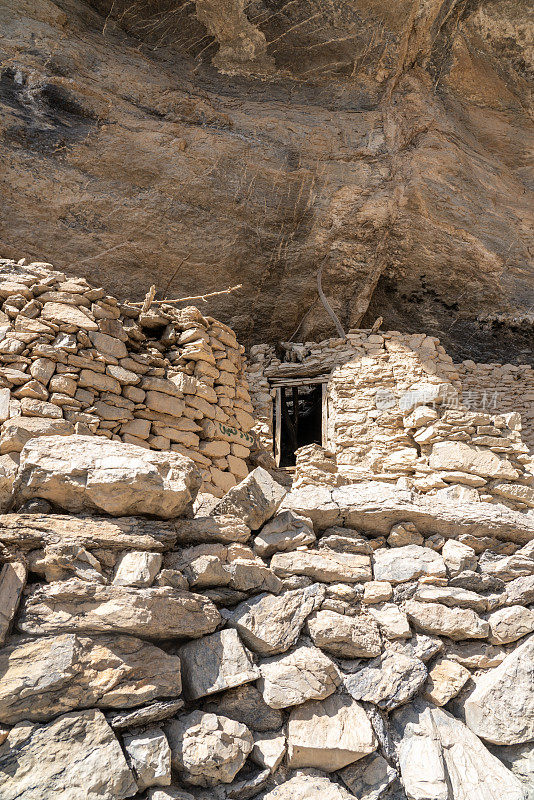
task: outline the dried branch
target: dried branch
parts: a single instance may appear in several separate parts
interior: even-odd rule
[[[156,288],[152,286],[143,303],[137,302],[130,303],[127,305],[136,306],[142,306],[142,313],[146,313],[151,304],[174,304],[196,300],[201,300],[206,303],[207,298],[220,295],[225,295],[242,288],[242,283],[224,290],[207,293],[203,295],[191,296],[182,298],[167,300],[166,299],[160,300],[155,300],[153,296],[147,308],[145,308],[145,304],[149,298],[152,290]]]

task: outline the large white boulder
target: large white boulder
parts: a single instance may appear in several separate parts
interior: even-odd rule
[[[46,499],[58,506],[74,513],[90,510],[102,511],[113,516],[125,516],[131,514],[148,514],[163,518],[172,518],[180,515],[194,499],[200,485],[201,476],[193,461],[176,452],[158,452],[100,437],[86,436],[53,436],[30,440],[22,450],[19,473],[14,487],[18,501],[39,497]]]

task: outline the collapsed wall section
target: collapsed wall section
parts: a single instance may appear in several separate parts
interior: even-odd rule
[[[91,287],[83,278],[69,278],[46,263],[19,264],[0,258],[0,454],[15,460],[25,443],[34,436],[72,433],[93,434],[155,450],[172,450],[190,457],[201,469],[204,480],[202,491],[221,496],[248,474],[247,460],[254,438],[249,432],[253,425],[252,408],[244,370],[244,350],[229,327],[193,307],[176,309],[171,303],[152,305],[145,310],[141,305],[121,304],[102,289]]]

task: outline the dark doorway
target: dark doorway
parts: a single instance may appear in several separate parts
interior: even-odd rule
[[[319,383],[283,386],[277,387],[275,410],[275,454],[279,467],[295,466],[295,452],[298,448],[312,443],[323,444],[324,393],[323,384]]]

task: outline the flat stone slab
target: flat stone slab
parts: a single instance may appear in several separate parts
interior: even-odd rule
[[[102,712],[94,709],[80,712],[64,714],[46,726],[23,721],[12,728],[6,741],[0,747],[0,773],[2,777],[1,794],[2,800],[44,800],[48,798],[64,798],[68,800],[122,800],[136,794],[137,786],[132,773],[128,767],[121,748]]]
[[[133,634],[145,638],[164,639],[176,637],[196,638],[213,631],[220,621],[220,616],[214,605],[203,596],[166,587],[139,589],[131,587],[96,584],[77,579],[71,579],[41,586],[30,591],[23,602],[18,622],[19,629],[24,632],[38,635],[74,631],[96,633],[108,632]]]
[[[413,522],[422,535],[440,534],[446,538],[457,538],[462,534],[468,534],[476,538],[494,537],[500,540],[524,544],[534,539],[534,516],[512,510],[500,504],[446,502],[383,482],[371,481],[333,489],[325,486],[305,486],[286,495],[280,507],[280,512],[288,510],[311,518],[316,529],[320,530],[337,525],[351,527],[370,534],[388,536],[393,525],[402,522]]]
[[[131,708],[161,697],[177,697],[181,694],[180,658],[170,655],[154,645],[130,636],[105,636],[90,637],[69,633],[54,636],[42,637],[7,646],[0,650],[0,722],[11,724],[24,720],[47,721],[53,717],[80,707],[94,706],[102,708]]]
[[[233,629],[226,629],[190,642],[180,648],[179,652],[182,663],[184,687],[187,697],[193,700],[256,680],[260,675],[260,671],[252,662],[250,655],[242,643],[237,632]]]

